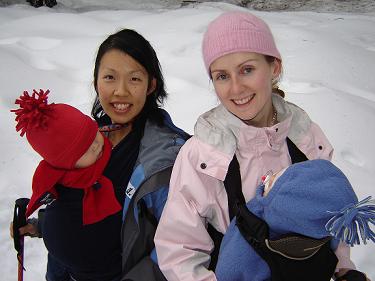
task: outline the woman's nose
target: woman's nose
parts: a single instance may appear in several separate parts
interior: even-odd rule
[[[244,87],[243,86],[241,79],[236,75],[232,75],[231,79],[231,83],[230,87],[231,93],[237,95],[242,93]]]
[[[129,95],[128,82],[124,80],[120,80],[117,84],[115,89],[114,94],[118,96],[125,96]]]

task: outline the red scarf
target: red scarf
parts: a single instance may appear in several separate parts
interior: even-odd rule
[[[57,169],[52,166],[43,159],[39,164],[34,174],[32,186],[33,192],[25,214],[28,218],[36,209],[42,205],[46,195],[51,194],[58,200],[58,195],[55,188],[55,184],[61,184],[66,187],[84,189],[83,206],[83,225],[95,223],[121,210],[121,206],[117,200],[114,191],[112,183],[109,179],[102,175],[104,169],[109,160],[111,152],[111,145],[108,139],[104,137],[103,155],[92,165],[86,168],[69,170]]]

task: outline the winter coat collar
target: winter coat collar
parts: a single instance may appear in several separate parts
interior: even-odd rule
[[[256,149],[257,145],[264,145],[264,141],[266,140],[271,149],[277,150],[284,141],[287,136],[295,143],[299,143],[300,139],[303,137],[310,126],[311,120],[305,112],[297,106],[291,103],[286,101],[278,95],[273,94],[272,98],[274,106],[278,114],[279,123],[271,127],[258,128],[247,125],[238,118],[232,114],[221,104],[215,108],[207,112],[200,116],[195,126],[195,136],[201,141],[223,153],[232,157],[237,150],[247,149]]]
[[[159,109],[163,111],[164,119],[164,126],[160,127],[153,122],[147,121],[145,127],[143,136],[141,142],[140,149],[136,165],[141,164],[143,168],[145,177],[146,178],[164,169],[173,165],[177,154],[181,146],[188,137],[188,134],[177,127],[173,124],[169,115],[165,110]]]

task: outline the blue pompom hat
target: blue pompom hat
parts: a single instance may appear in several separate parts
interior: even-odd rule
[[[349,245],[360,244],[360,236],[364,244],[369,240],[375,242],[375,234],[370,227],[375,225],[375,205],[370,196],[359,202],[351,184],[341,170],[329,161],[325,160],[311,160],[291,165],[277,178],[267,196],[263,196],[264,185],[259,186],[255,197],[247,203],[247,208],[256,215],[266,221],[269,226],[271,239],[283,234],[292,233],[297,233],[319,239],[331,235],[334,239],[331,244],[333,248],[337,247],[339,240],[343,241]],[[265,280],[271,275],[268,266],[242,237],[233,219],[222,241],[218,263],[216,269],[217,280],[247,280],[256,281]],[[252,266],[257,263],[256,267]]]

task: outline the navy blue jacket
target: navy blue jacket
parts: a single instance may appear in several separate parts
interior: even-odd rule
[[[111,157],[104,173],[112,181],[118,201],[124,204],[123,212],[108,217],[98,223],[86,226],[82,225],[82,201],[83,191],[62,186],[58,187],[59,199],[47,206],[42,225],[42,234],[49,253],[59,260],[73,276],[76,280],[98,280],[105,281],[120,277],[124,280],[165,280],[157,265],[157,261],[153,241],[155,230],[167,198],[170,174],[179,149],[189,136],[173,124],[167,112],[162,110],[164,118],[163,126],[159,126],[149,121],[144,122],[133,131],[113,149]]]

